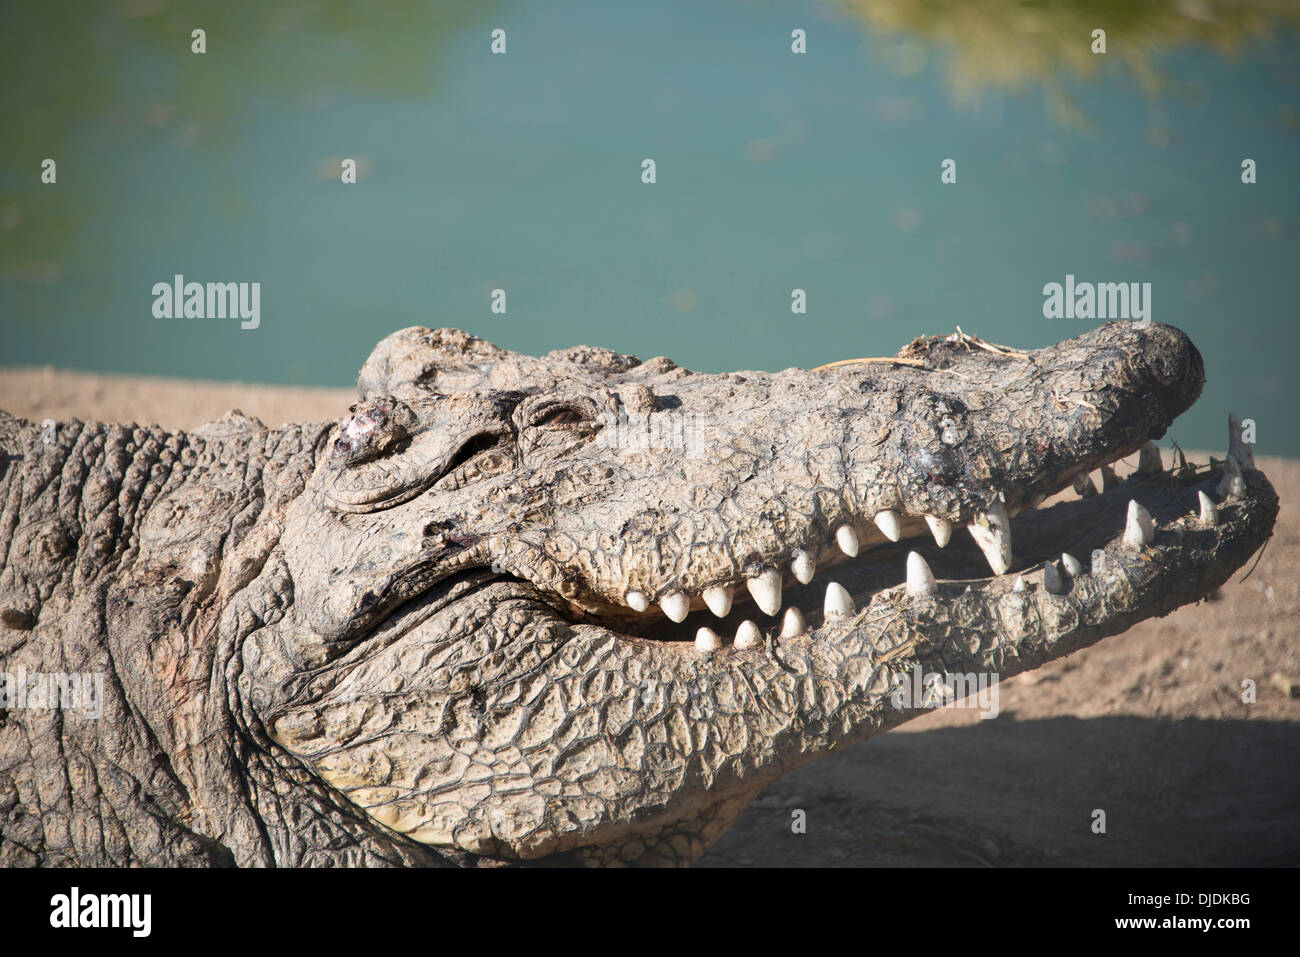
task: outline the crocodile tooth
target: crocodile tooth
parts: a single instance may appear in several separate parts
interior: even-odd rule
[[[1018,593],[1022,593],[1026,591],[1026,584],[1022,575],[1017,575],[1012,587],[1012,591]]]
[[[747,650],[757,648],[763,644],[762,635],[757,625],[752,620],[745,620],[738,626],[734,641],[734,647],[739,650]]]
[[[814,578],[816,569],[814,561],[809,553],[801,549],[797,549],[792,553],[791,566],[791,571],[796,580],[802,584],[808,584]]]
[[[677,623],[684,621],[689,612],[690,599],[685,593],[679,590],[675,590],[662,596],[659,603],[661,609],[669,619]]]
[[[832,581],[827,586],[824,603],[824,616],[828,618],[835,617],[848,617],[854,614],[855,610],[853,601],[847,590],[837,582]]]
[[[705,603],[711,612],[717,617],[721,618],[726,617],[731,608],[733,599],[733,591],[730,585],[715,585],[704,589],[702,596]]]
[[[1154,540],[1154,524],[1149,512],[1135,500],[1130,500],[1127,513],[1126,526],[1123,538],[1125,544],[1138,549]]]
[[[1251,446],[1243,440],[1241,434],[1242,430],[1239,418],[1234,414],[1229,413],[1229,441],[1228,458],[1236,459],[1241,469],[1254,468],[1253,452]]]
[[[898,516],[893,510],[885,509],[874,515],[874,522],[883,534],[892,542],[898,542],[901,537],[901,524]]]
[[[940,548],[944,548],[950,540],[952,531],[952,526],[950,522],[945,519],[929,515],[925,515],[925,520],[929,526],[937,546]]]
[[[777,570],[772,568],[766,568],[757,577],[748,580],[747,585],[750,592],[759,608],[769,616],[775,616],[780,609],[782,586],[781,576]]]
[[[849,557],[856,557],[859,552],[859,541],[855,531],[848,523],[839,527],[835,534],[836,542],[843,553]]]
[[[968,526],[971,535],[985,556],[991,568],[996,575],[1004,574],[1010,567],[1012,559],[1012,548],[1010,520],[1005,507],[1002,503],[995,503],[973,523]]]
[[[1081,498],[1085,498],[1097,495],[1097,490],[1090,475],[1085,472],[1077,473],[1073,478],[1073,486],[1075,491]]]
[[[713,630],[707,627],[702,627],[698,629],[695,638],[695,646],[697,650],[707,652],[718,651],[722,646],[722,642],[720,636]]]
[[[641,591],[633,590],[627,592],[625,596],[625,601],[628,606],[635,611],[640,612],[646,612],[650,606],[649,598]]]
[[[1200,509],[1200,520],[1202,524],[1209,526],[1215,526],[1219,524],[1219,517],[1217,508],[1213,502],[1203,490],[1198,493]]]
[[[1237,459],[1230,457],[1223,463],[1223,477],[1217,489],[1218,494],[1224,497],[1239,497],[1244,494],[1245,488],[1241,467]]]
[[[1138,472],[1145,474],[1155,474],[1163,471],[1163,464],[1159,447],[1155,441],[1147,441],[1140,450],[1139,457]]]
[[[1069,553],[1062,553],[1061,560],[1064,570],[1072,577],[1076,577],[1085,572],[1081,562]]]
[[[1043,581],[1045,591],[1050,594],[1062,594],[1065,590],[1064,582],[1056,567],[1054,562],[1049,562],[1044,566]]]
[[[913,551],[908,553],[906,562],[907,576],[906,586],[908,595],[914,597],[922,597],[932,595],[936,592],[936,580],[930,568],[921,555]]]
[[[793,637],[803,632],[807,626],[803,614],[797,606],[788,606],[784,614],[779,637],[784,638]]]
[[[1102,489],[1103,492],[1109,491],[1118,486],[1120,481],[1113,467],[1109,465],[1106,465],[1101,467]]]

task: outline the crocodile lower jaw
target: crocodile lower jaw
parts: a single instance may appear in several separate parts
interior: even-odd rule
[[[1104,493],[1080,482],[1085,498],[1022,511],[1008,523],[1016,551],[1004,574],[990,576],[986,548],[972,535],[954,535],[942,549],[927,535],[911,536],[826,564],[805,583],[789,575],[780,588],[781,604],[764,608],[738,587],[724,609],[691,609],[679,623],[653,612],[607,616],[571,607],[565,617],[576,623],[597,624],[622,638],[672,644],[686,654],[770,653],[774,644],[831,640],[883,614],[896,616],[901,608],[918,614],[976,598],[988,603],[1007,602],[1045,619],[1058,618],[1063,608],[1074,607],[1080,616],[1099,625],[1128,602],[1134,581],[1168,577],[1178,593],[1202,578],[1211,578],[1223,555],[1261,545],[1259,516],[1275,498],[1266,480],[1248,464],[1247,472],[1187,468],[1179,477],[1144,458],[1144,466],[1122,483],[1108,477]],[[1169,609],[1127,616],[1128,623]]]

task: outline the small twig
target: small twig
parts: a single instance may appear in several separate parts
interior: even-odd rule
[[[893,357],[875,357],[873,358],[859,358],[840,360],[815,367],[812,371],[818,371],[846,365],[869,363],[894,363],[917,367],[925,367],[925,361],[921,359],[913,359]]]
[[[1035,360],[1026,351],[1013,349],[1008,347],[995,345],[984,341],[977,336],[965,334],[958,325],[956,328],[963,344],[971,343],[985,350],[1001,356],[1021,359],[1036,364]]]
[[[1271,541],[1272,534],[1261,547],[1251,568],[1244,577],[1238,581],[1243,582],[1248,579],[1260,562],[1267,547],[1268,542]]]
[[[876,659],[878,663],[885,664],[913,650],[920,644],[920,637],[910,637],[905,639],[897,645],[882,654]],[[889,624],[893,624],[896,618],[890,620]]]
[[[1085,406],[1091,409],[1095,412],[1099,411],[1095,405],[1079,397],[1067,397],[1071,402]],[[1054,389],[1053,394],[1054,400],[1060,408],[1064,409],[1065,407],[1059,394]]]

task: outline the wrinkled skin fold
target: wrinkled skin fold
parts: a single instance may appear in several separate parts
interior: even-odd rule
[[[359,400],[345,420],[271,430],[237,413],[190,433],[73,421],[42,426],[0,415],[0,655],[4,672],[102,674],[102,715],[94,720],[67,709],[9,707],[0,718],[0,864],[326,865],[687,864],[699,857],[768,782],[795,767],[920,714],[892,694],[914,670],[1007,678],[1209,594],[1264,545],[1276,518],[1277,496],[1239,441],[1215,467],[1160,462],[1149,447],[1200,394],[1202,357],[1177,328],[1153,324],[1109,324],[1054,347],[1023,354],[964,336],[915,340],[895,358],[776,373],[704,374],[585,346],[530,358],[453,330],[406,329],[380,342],[359,374]],[[1143,468],[1093,495],[1085,475],[1145,448]],[[1046,508],[1035,506],[1076,481],[1087,497]]]

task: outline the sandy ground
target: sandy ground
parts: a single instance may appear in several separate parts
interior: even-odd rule
[[[344,416],[357,395],[354,389],[304,388],[128,376],[101,375],[44,368],[0,368],[0,409],[37,422],[48,417],[58,420],[72,418],[159,425],[169,429],[191,429],[205,421],[217,419],[230,409],[238,409],[272,427],[295,421],[320,421]]]
[[[1300,509],[1300,462],[1256,456],[1283,501],[1277,529],[1254,572],[1239,571],[1215,599],[1182,609],[1001,685],[998,718],[983,721],[975,710],[951,708],[925,715],[902,728],[813,763],[771,785],[698,866],[939,865],[1300,865]],[[0,408],[31,419],[80,417],[188,428],[236,408],[269,424],[340,417],[354,397],[350,389],[308,389],[109,376],[40,370],[0,370]],[[1255,681],[1257,700],[1249,705],[1240,699],[1243,679]],[[791,833],[792,810],[806,812],[806,834]],[[1105,811],[1105,834],[1093,833],[1094,811]]]

